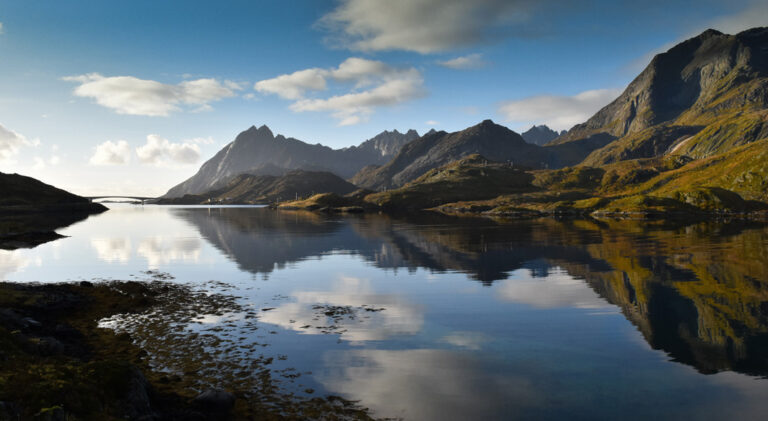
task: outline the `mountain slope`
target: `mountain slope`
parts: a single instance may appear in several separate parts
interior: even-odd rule
[[[343,195],[356,191],[357,187],[329,172],[294,170],[281,176],[242,174],[232,177],[225,186],[197,195],[186,195],[180,198],[168,198],[160,200],[160,204],[193,204],[212,203],[235,204],[267,204],[277,201],[309,196],[315,193],[332,193]]]
[[[415,179],[430,170],[474,154],[478,154],[492,161],[511,163],[517,166],[537,168],[559,167],[576,164],[582,160],[594,149],[604,146],[610,140],[599,136],[592,138],[560,145],[542,147],[528,143],[517,133],[490,120],[486,120],[478,124],[458,132],[431,132],[405,145],[391,161],[380,167],[365,167],[349,181],[361,187],[374,190],[379,190],[399,187]]]
[[[585,164],[598,165],[626,159],[647,158],[672,153],[683,154],[696,158],[708,157],[768,136],[768,48],[768,28],[755,28],[731,36],[711,29],[683,42],[655,57],[648,66],[626,89],[617,99],[599,111],[585,123],[576,126],[551,143],[564,144],[595,136],[607,136],[613,139],[606,147],[596,150],[585,160]]]
[[[10,174],[0,173],[0,211],[36,212],[41,211],[60,211],[79,210],[93,212],[100,212],[106,210],[105,206],[95,203],[91,203],[89,199],[73,194],[42,182],[33,178],[17,174]]]
[[[388,164],[376,169],[366,168],[350,180],[360,187],[378,190],[397,187],[417,178],[429,170],[472,154],[479,154],[495,161],[505,161],[514,160],[514,164],[529,165],[539,167],[548,160],[548,154],[540,148],[524,141],[520,135],[489,120],[486,120],[477,125],[458,132],[448,133],[441,131],[426,135],[404,146],[398,154]]]
[[[293,138],[287,138],[281,135],[275,136],[267,126],[253,127],[239,134],[234,140],[201,166],[200,170],[192,177],[169,190],[164,197],[168,198],[179,197],[189,194],[199,194],[224,186],[231,177],[245,173],[271,175],[275,176],[284,174],[287,170],[298,169],[317,171],[329,171],[343,177],[350,177],[366,165],[386,163],[404,144],[418,137],[418,133],[412,130],[403,134],[396,131],[382,133],[356,147],[335,150],[319,144],[312,145]]]
[[[91,203],[87,198],[81,197],[49,185],[33,178],[16,174],[10,174],[0,173],[0,216],[0,249],[11,249],[31,247],[63,237],[54,231],[89,217],[89,215],[106,211],[106,207],[97,203]]]

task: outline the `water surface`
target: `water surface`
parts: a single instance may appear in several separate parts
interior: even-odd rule
[[[768,412],[768,228],[743,222],[692,224],[537,220],[504,222],[481,219],[459,219],[430,215],[395,218],[381,215],[331,216],[248,207],[193,207],[113,206],[111,210],[58,231],[69,237],[26,250],[0,251],[0,279],[21,282],[52,282],[103,279],[143,279],[150,273],[166,273],[183,282],[233,295],[242,307],[235,313],[203,314],[185,330],[193,334],[212,332],[221,340],[200,345],[200,360],[218,359],[204,379],[226,387],[244,387],[232,378],[247,375],[249,358],[274,358],[275,377],[284,380],[282,387],[299,395],[341,395],[371,409],[375,416],[422,420],[470,419],[723,418],[760,419]],[[172,360],[181,354],[158,349],[158,365],[184,375]]]

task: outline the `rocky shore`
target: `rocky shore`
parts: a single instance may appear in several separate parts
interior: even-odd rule
[[[64,284],[30,284],[0,283],[0,419],[73,420],[99,419],[162,420],[295,419],[330,416],[334,419],[368,419],[366,412],[350,403],[334,397],[294,399],[290,396],[260,396],[249,390],[225,390],[196,383],[195,372],[172,375],[155,369],[151,363],[152,356],[128,333],[101,327],[98,322],[117,315],[139,314],[180,303],[197,303],[211,296],[215,307],[232,302],[214,294],[195,294],[188,288],[177,283],[155,279],[147,282],[125,281],[68,283]],[[251,368],[256,372],[263,372],[265,368],[257,364]],[[277,389],[271,384],[267,390]],[[269,376],[260,379],[269,382]]]

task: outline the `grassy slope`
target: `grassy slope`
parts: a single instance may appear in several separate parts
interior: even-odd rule
[[[365,202],[387,209],[420,209],[429,208],[444,203],[459,200],[481,199],[500,194],[535,190],[531,185],[532,177],[529,173],[512,168],[505,164],[493,163],[478,155],[471,156],[429,171],[415,180],[398,189],[372,194],[365,197]]]

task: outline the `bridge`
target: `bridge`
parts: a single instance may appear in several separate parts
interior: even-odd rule
[[[147,201],[159,199],[155,197],[129,196],[131,195],[104,195],[102,196],[87,196],[86,198],[92,202],[96,200],[107,199],[129,199],[133,200],[140,201],[143,206]]]

